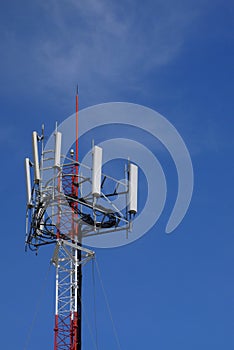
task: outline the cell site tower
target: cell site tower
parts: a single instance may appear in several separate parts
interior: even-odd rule
[[[26,237],[26,247],[36,252],[40,247],[51,244],[55,245],[52,261],[56,269],[54,345],[54,350],[82,350],[82,266],[95,257],[94,251],[84,245],[85,238],[105,234],[116,234],[120,231],[126,230],[126,235],[131,230],[132,220],[137,211],[137,197],[138,167],[129,161],[124,170],[126,181],[120,181],[102,173],[102,148],[94,145],[92,149],[92,168],[79,162],[78,123],[78,91],[76,97],[76,110],[75,127],[76,133],[75,150],[71,149],[69,154],[63,154],[63,148],[62,133],[56,128],[54,135],[53,149],[47,149],[44,144],[44,126],[40,136],[35,130],[32,134],[32,141],[33,159],[26,158],[25,163],[27,196]],[[117,196],[123,196],[126,204],[125,208],[118,208],[113,202]],[[83,176],[81,171],[84,167],[89,175]],[[84,185],[91,190],[83,191]]]

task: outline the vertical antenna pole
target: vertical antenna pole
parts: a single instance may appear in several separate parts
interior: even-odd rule
[[[82,314],[81,316],[82,310],[81,296],[82,286],[82,268],[80,263],[77,269],[77,277],[76,275],[77,283],[77,293],[76,297],[77,311],[75,326],[75,344],[77,344],[74,350],[81,350],[81,336],[82,318]],[[78,175],[79,169],[78,165],[79,157],[79,146],[78,139],[79,135],[78,134],[79,130],[78,117],[79,103],[78,96],[78,86],[77,84],[76,99],[76,148],[75,152],[76,158],[76,179],[78,185]],[[79,231],[79,225],[77,222],[76,227],[76,236],[78,240],[78,244],[82,245],[81,239],[81,235]],[[78,262],[81,261],[81,250],[76,250],[77,258]],[[76,187],[76,197],[78,198],[79,193],[79,189],[77,185]]]
[[[77,161],[76,169],[76,175],[78,175],[78,159],[79,161],[78,152],[78,86],[77,84],[76,99],[76,163]],[[78,190],[77,191],[78,193]]]

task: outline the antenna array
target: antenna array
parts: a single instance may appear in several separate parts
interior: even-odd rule
[[[54,350],[81,350],[81,323],[82,274],[81,267],[94,257],[95,253],[84,245],[86,238],[99,236],[105,234],[116,233],[125,230],[127,235],[131,228],[132,217],[137,213],[137,193],[138,169],[136,165],[129,163],[125,168],[124,173],[125,181],[120,181],[102,173],[102,155],[103,151],[101,147],[94,145],[92,151],[92,168],[74,159],[74,151],[70,149],[70,154],[64,154],[62,146],[62,133],[56,129],[54,136],[54,147],[50,150],[44,149],[44,127],[41,137],[35,130],[32,135],[33,163],[29,158],[25,159],[27,202],[27,219],[26,248],[36,251],[42,246],[51,244],[55,245],[52,261],[56,268],[55,322],[54,335]],[[118,208],[114,201],[118,196],[122,196],[127,204],[124,208]]]

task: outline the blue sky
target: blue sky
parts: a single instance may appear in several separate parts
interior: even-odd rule
[[[54,271],[51,266],[47,282],[43,288],[52,252],[49,248],[42,249],[38,257],[24,251],[25,211],[25,189],[23,160],[31,151],[31,131],[39,129],[44,121],[49,134],[56,120],[60,122],[75,111],[74,87],[79,83],[81,109],[101,102],[120,101],[137,103],[153,108],[165,116],[178,129],[190,152],[194,168],[195,181],[193,198],[188,213],[178,228],[170,235],[165,235],[165,228],[176,193],[173,177],[176,173],[169,164],[167,176],[172,179],[165,209],[156,225],[143,238],[125,247],[108,250],[98,248],[96,252],[122,349],[158,349],[163,350],[234,349],[234,287],[233,184],[234,172],[232,159],[234,146],[233,130],[234,46],[234,5],[232,1],[170,1],[122,1],[88,0],[83,3],[77,0],[57,1],[2,1],[0,15],[0,43],[1,47],[0,84],[1,123],[0,142],[2,151],[1,194],[1,240],[2,244],[1,265],[1,311],[2,349],[23,349],[30,332],[27,350],[51,349],[53,345]],[[100,287],[97,280],[97,316],[100,349],[117,349]],[[87,266],[85,304],[93,328],[91,266]],[[84,342],[87,350],[93,348],[86,324]],[[35,315],[35,310],[39,310],[31,331],[29,331]]]

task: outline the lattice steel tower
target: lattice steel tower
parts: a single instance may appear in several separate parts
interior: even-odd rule
[[[50,244],[55,245],[52,261],[56,268],[55,315],[54,340],[54,350],[81,350],[82,346],[82,266],[94,257],[95,253],[83,244],[85,238],[93,236],[126,230],[127,235],[131,227],[131,220],[137,211],[137,186],[138,170],[137,166],[131,163],[127,164],[124,171],[126,181],[119,181],[102,173],[102,148],[98,146],[92,146],[92,164],[91,168],[79,162],[78,125],[78,91],[76,97],[76,110],[75,127],[76,133],[75,150],[71,149],[68,155],[63,153],[62,134],[56,126],[54,134],[54,145],[51,150],[44,146],[44,126],[40,136],[35,130],[32,135],[33,161],[26,157],[25,162],[27,195],[26,240],[26,247],[36,251],[42,246]],[[118,196],[125,196],[126,204],[125,209],[119,209],[112,201]],[[82,176],[82,166],[87,170],[90,175]],[[90,191],[84,193],[83,188],[84,184],[90,187]]]

